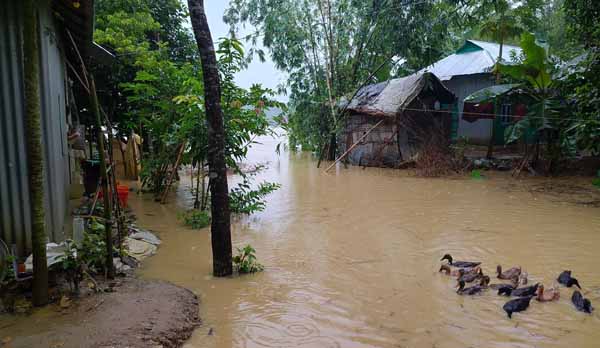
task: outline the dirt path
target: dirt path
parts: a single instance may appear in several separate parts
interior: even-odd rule
[[[75,302],[68,308],[64,309],[57,305],[52,305],[37,311],[30,316],[0,316],[0,348],[38,347],[66,348],[74,347],[179,347],[191,336],[192,332],[200,323],[198,316],[198,301],[196,296],[190,291],[167,282],[157,281],[145,281],[130,276],[119,280],[112,292],[86,297]]]

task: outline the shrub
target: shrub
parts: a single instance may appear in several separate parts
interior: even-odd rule
[[[237,248],[238,254],[233,259],[234,268],[241,274],[253,273],[262,271],[264,270],[264,266],[257,262],[255,254],[256,250],[249,245],[246,245],[243,249]]]
[[[209,226],[211,222],[211,218],[208,212],[201,210],[194,209],[186,212],[180,216],[180,217],[185,225],[190,227],[193,229],[200,229]]]
[[[102,235],[91,232],[85,232],[82,244],[77,249],[78,253],[78,257],[81,263],[86,265],[89,270],[94,273],[99,273],[105,269],[106,255],[106,244]]]
[[[229,196],[231,213],[251,215],[253,213],[263,211],[267,205],[264,199],[267,195],[282,187],[279,184],[266,182],[260,183],[255,191],[251,189],[249,178],[245,178],[245,180],[236,187],[231,190]]]
[[[77,294],[79,293],[79,284],[83,277],[83,271],[81,258],[82,254],[78,249],[74,242],[67,240],[66,243],[66,247],[62,259],[62,267],[65,272],[66,278],[72,291]]]

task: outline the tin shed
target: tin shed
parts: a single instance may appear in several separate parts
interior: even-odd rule
[[[78,2],[79,6],[75,7],[73,1],[36,1],[38,12],[41,122],[45,180],[44,185],[46,230],[50,241],[59,241],[64,239],[66,218],[68,214],[69,158],[67,139],[68,124],[67,97],[67,70],[66,65],[69,41],[65,41],[65,29],[71,27],[76,45],[90,45],[93,25],[93,1],[89,0]],[[26,149],[25,141],[27,137],[24,128],[24,97],[22,35],[23,20],[20,1],[0,1],[0,8],[0,238],[9,246],[15,244],[20,255],[26,254],[31,248],[31,220]]]

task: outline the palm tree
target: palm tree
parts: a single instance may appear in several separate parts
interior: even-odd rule
[[[213,255],[213,275],[219,277],[232,275],[232,252],[230,222],[230,214],[228,188],[225,157],[225,140],[223,116],[221,106],[221,96],[219,75],[214,47],[205,12],[203,0],[188,0],[188,6],[193,30],[201,59],[204,83],[205,99],[205,107],[208,126],[208,157],[211,199],[211,239]]]
[[[511,13],[510,4],[505,0],[493,0],[494,14],[483,23],[480,28],[480,36],[488,37],[499,43],[499,53],[497,59],[496,65],[501,64],[503,53],[503,48],[505,40],[511,38],[519,36],[524,30],[519,26],[517,18]],[[493,154],[494,136],[494,129],[496,120],[495,119],[491,122],[490,137],[488,145],[487,158],[491,158]],[[501,75],[498,69],[495,69],[496,75],[496,84],[500,84]],[[499,112],[498,99],[495,99],[495,114]]]
[[[48,303],[48,272],[46,256],[46,238],[44,208],[44,192],[43,187],[44,181],[43,154],[41,138],[41,120],[39,82],[39,56],[36,8],[33,0],[24,0],[23,5],[23,51],[24,73],[25,115],[25,128],[27,136],[26,147],[28,162],[28,171],[32,224],[33,273],[33,304],[39,307]]]

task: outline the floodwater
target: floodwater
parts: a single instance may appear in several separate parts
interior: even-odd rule
[[[268,163],[268,168],[258,175],[258,179],[281,183],[281,189],[269,196],[266,211],[238,220],[232,225],[234,248],[249,244],[256,248],[259,261],[266,266],[263,273],[217,280],[211,276],[210,230],[189,230],[177,222],[177,212],[191,205],[189,178],[185,179],[170,200],[178,203],[161,206],[149,200],[133,198],[131,203],[138,216],[140,225],[158,232],[164,242],[157,255],[144,262],[142,277],[168,280],[193,290],[200,298],[203,323],[185,347],[524,347],[598,347],[600,339],[600,273],[598,257],[600,250],[600,209],[563,202],[527,189],[547,179],[516,180],[499,174],[481,181],[469,178],[427,179],[413,177],[405,172],[385,169],[339,168],[326,175],[309,154],[275,153],[274,148],[282,139],[263,138],[250,152],[248,163]],[[501,307],[507,300],[490,292],[474,298],[455,294],[455,280],[438,273],[440,256],[448,252],[457,259],[482,260],[485,273],[493,274],[497,263],[509,267],[520,264],[529,274],[530,282],[543,282],[548,288],[562,269],[571,269],[582,285],[584,294],[599,308],[592,316],[577,312],[570,303],[571,289],[561,288],[561,300],[555,303],[532,302],[529,309],[508,319]]]

